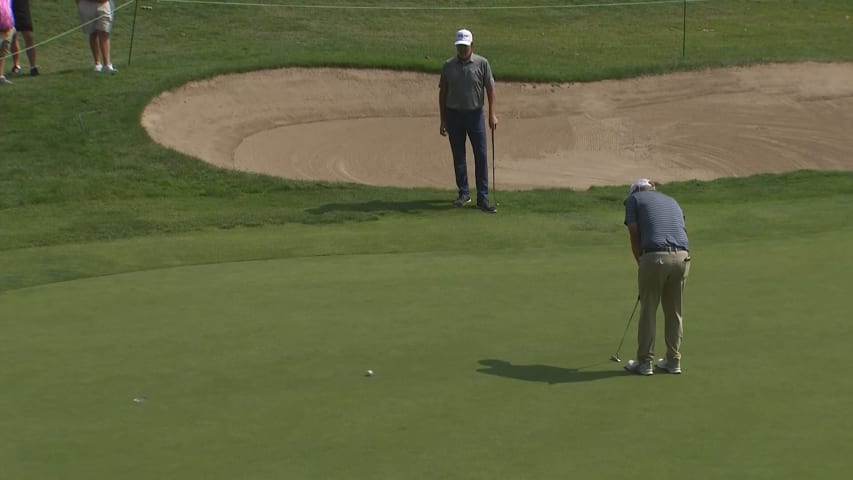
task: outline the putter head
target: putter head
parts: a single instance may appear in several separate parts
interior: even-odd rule
[[[610,358],[611,361],[619,363],[622,360],[616,355],[612,355]]]

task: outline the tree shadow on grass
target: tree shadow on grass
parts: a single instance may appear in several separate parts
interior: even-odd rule
[[[451,210],[452,208],[450,201],[442,200],[422,200],[400,201],[389,201],[377,200],[375,201],[352,203],[333,203],[324,205],[314,208],[306,209],[307,213],[315,215],[322,215],[335,212],[351,212],[374,213],[392,212],[414,214],[427,211],[446,210]]]
[[[478,362],[486,367],[477,369],[477,372],[490,375],[494,375],[514,379],[552,384],[581,382],[597,380],[613,377],[626,375],[623,369],[586,371],[584,369],[605,364],[606,362],[575,368],[566,368],[539,364],[515,365],[508,361],[493,359],[485,359]]]

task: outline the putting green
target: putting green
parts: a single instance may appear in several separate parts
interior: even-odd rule
[[[688,291],[684,375],[643,378],[624,375],[620,366],[609,361],[633,305],[633,268],[624,249],[606,248],[447,254],[439,253],[334,256],[206,265],[106,276],[3,293],[0,410],[4,412],[0,458],[10,478],[549,478],[581,474],[593,479],[639,471],[667,479],[689,471],[691,478],[845,477],[848,464],[835,447],[851,442],[851,430],[837,417],[853,399],[853,386],[843,367],[846,284],[852,262],[838,232],[783,242],[717,245],[696,254]],[[633,335],[629,335],[622,357],[631,358]]]

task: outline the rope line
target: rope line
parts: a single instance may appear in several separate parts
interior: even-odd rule
[[[497,10],[533,10],[594,8],[675,4],[706,2],[711,0],[651,0],[631,2],[598,3],[594,4],[552,5],[532,5],[480,6],[475,5],[469,6],[408,6],[378,5],[311,5],[241,2],[233,2],[209,0],[156,0],[160,3],[189,4],[199,4],[227,6],[277,7],[281,8],[304,9],[349,10],[367,10],[424,11]]]
[[[504,10],[532,10],[600,8],[661,5],[707,2],[714,0],[649,0],[629,2],[624,2],[543,5],[467,6],[405,6],[383,5],[315,5],[242,2],[234,2],[211,0],[157,0],[158,3],[229,6],[305,9],[346,10],[375,10],[398,11],[438,11],[489,10],[493,11]],[[18,55],[68,36],[84,26],[98,21],[102,17],[98,17],[26,48],[18,50]],[[115,7],[113,11],[119,11],[139,0],[129,0],[119,6]],[[11,58],[13,54],[9,52],[3,59]]]
[[[19,49],[17,53],[20,54],[24,53],[30,50],[52,42],[69,35],[75,32],[84,26],[91,24],[101,19],[105,15],[102,15],[84,23],[81,23],[75,27],[40,42],[38,42],[31,46],[23,49]],[[122,9],[135,2],[137,0],[129,0],[121,5],[114,8],[114,12]],[[2,58],[4,59],[11,58],[13,54],[11,52]]]

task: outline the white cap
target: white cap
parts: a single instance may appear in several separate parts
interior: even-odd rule
[[[648,179],[643,178],[638,180],[632,184],[629,188],[628,196],[632,195],[641,189],[644,188],[654,189],[654,184]]]
[[[455,37],[455,45],[463,45],[470,46],[473,41],[473,35],[469,30],[465,29],[461,29],[456,32]]]

